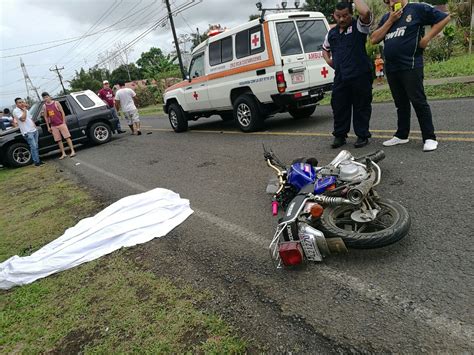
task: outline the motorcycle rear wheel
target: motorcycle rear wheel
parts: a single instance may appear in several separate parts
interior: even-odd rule
[[[347,247],[366,249],[383,247],[396,242],[405,237],[409,230],[411,221],[407,210],[400,204],[394,201],[387,199],[381,199],[376,202],[382,208],[374,221],[361,223],[351,219],[351,213],[358,209],[356,206],[346,205],[326,208],[321,218],[321,227],[324,233],[328,236],[334,236],[341,237],[345,243]]]

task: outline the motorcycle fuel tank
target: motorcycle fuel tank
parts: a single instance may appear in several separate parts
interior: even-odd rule
[[[299,190],[304,186],[315,181],[316,177],[316,173],[314,168],[312,165],[304,163],[296,163],[291,165],[288,174],[288,182]]]

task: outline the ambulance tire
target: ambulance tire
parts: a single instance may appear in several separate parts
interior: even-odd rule
[[[170,123],[173,129],[176,133],[183,132],[188,130],[188,120],[186,115],[179,104],[175,103],[171,103],[168,109],[168,114]]]
[[[263,124],[263,117],[261,113],[260,104],[254,96],[250,94],[243,94],[236,99],[234,103],[233,109],[234,118],[236,122],[240,129],[244,132],[251,132],[256,131],[262,128]]]
[[[297,109],[289,109],[289,112],[291,116],[295,119],[300,119],[309,118],[314,112],[316,108],[316,106],[310,106],[312,107],[308,107]]]

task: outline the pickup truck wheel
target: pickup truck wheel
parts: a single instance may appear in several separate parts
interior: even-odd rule
[[[316,108],[316,106],[310,106],[312,107],[308,107],[297,109],[289,109],[289,112],[292,117],[296,119],[301,119],[310,117],[314,112]]]
[[[89,137],[94,144],[101,144],[106,143],[110,141],[112,137],[112,132],[110,127],[108,124],[101,122],[96,122],[90,127],[89,132]]]
[[[186,115],[179,104],[175,103],[173,103],[169,106],[168,110],[168,114],[170,123],[174,131],[178,133],[183,132],[188,130],[188,121]]]
[[[11,167],[22,167],[28,165],[32,162],[32,158],[30,150],[28,144],[24,143],[15,143],[8,147],[6,156],[6,160]]]
[[[245,94],[239,96],[234,103],[234,117],[240,129],[245,132],[250,132],[255,131],[259,129],[263,126],[263,117],[262,117],[258,101],[256,99],[253,95]]]

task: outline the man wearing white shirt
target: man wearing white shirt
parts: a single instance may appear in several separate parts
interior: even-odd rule
[[[39,166],[44,164],[39,157],[39,152],[38,139],[39,135],[35,124],[32,119],[31,115],[27,109],[28,106],[24,100],[20,98],[16,98],[15,101],[16,107],[13,111],[13,115],[16,119],[21,132],[28,144],[30,148],[32,159],[35,166]]]
[[[115,104],[117,111],[122,110],[129,126],[133,134],[141,135],[140,126],[140,121],[137,107],[136,106],[137,103],[136,94],[132,89],[125,87],[125,83],[123,81],[118,83],[120,89],[116,92],[115,97]]]

